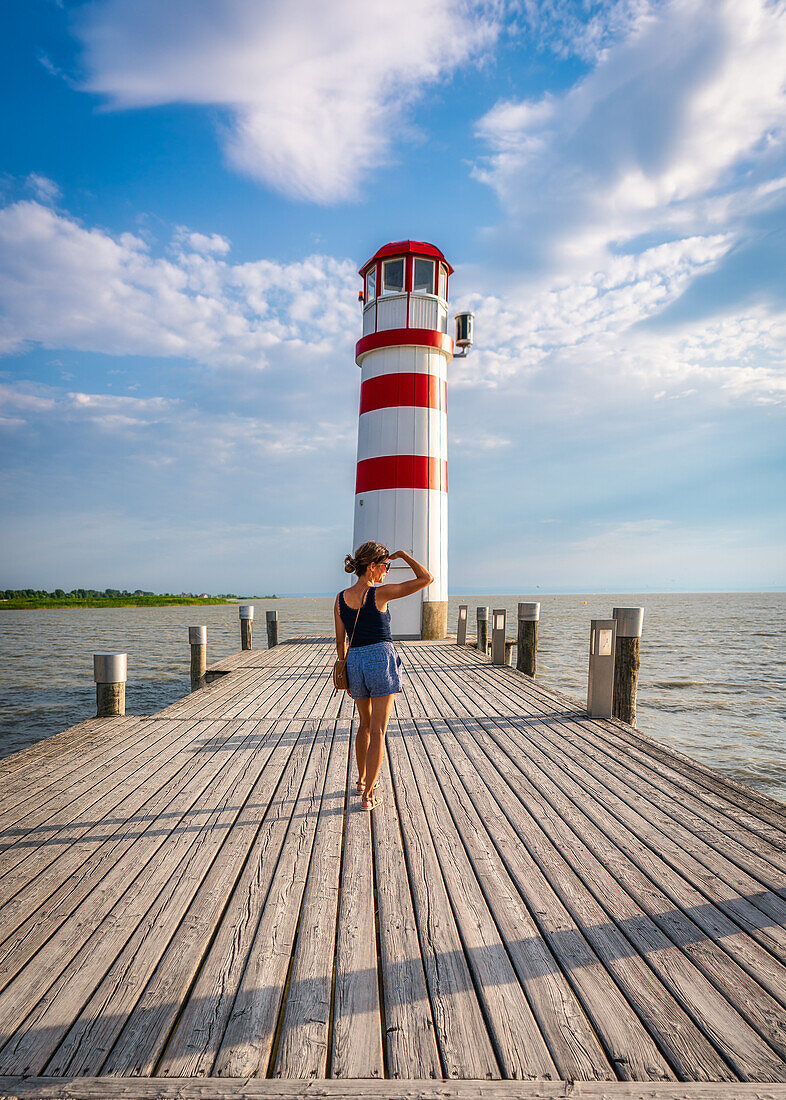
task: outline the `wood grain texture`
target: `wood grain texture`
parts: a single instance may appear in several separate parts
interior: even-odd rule
[[[371,1100],[786,1100],[786,1086],[743,1083],[727,1084],[689,1083],[560,1082],[478,1081],[443,1080],[435,1081],[378,1081],[356,1080],[297,1081],[256,1079],[206,1078],[187,1080],[176,1078],[42,1078],[0,1077],[0,1096],[5,1100],[357,1100],[359,1093]]]
[[[335,979],[330,1076],[340,1078],[379,1078],[384,1076],[384,1066],[374,905],[374,875],[371,830],[371,814],[362,810],[360,797],[355,790],[354,768],[348,767],[345,794],[345,815],[335,972]],[[351,724],[347,721],[340,726],[349,737]]]
[[[378,918],[388,1076],[392,1078],[441,1078],[442,1072],[435,1034],[434,1021],[430,1004],[398,818],[393,800],[389,762],[386,755],[380,775],[379,790],[387,795],[370,815],[374,849],[375,883]]]
[[[353,703],[332,691],[332,640],[297,638],[268,650],[239,652],[210,667],[221,676],[152,717],[87,721],[0,764],[0,1063],[0,1095],[82,1097],[399,1096],[653,1099],[783,1097],[786,1074],[786,808],[697,764],[616,720],[592,720],[565,694],[447,640],[401,644],[405,691],[396,699],[379,786],[382,801],[372,813],[360,811],[349,766]]]

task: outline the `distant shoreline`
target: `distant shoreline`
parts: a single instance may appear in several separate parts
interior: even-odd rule
[[[125,597],[50,598],[35,598],[0,601],[0,610],[5,609],[17,610],[54,608],[59,609],[78,608],[93,608],[135,606],[147,607],[154,606],[230,605],[236,601],[213,597],[184,597],[164,596],[140,597],[131,596]]]

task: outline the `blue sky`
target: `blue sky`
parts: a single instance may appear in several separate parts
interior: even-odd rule
[[[409,237],[436,243],[453,263],[452,306],[476,312],[476,348],[449,369],[450,586],[454,591],[770,589],[786,585],[784,513],[786,110],[786,4],[769,0],[426,0],[259,3],[255,0],[108,0],[77,3],[32,0],[4,8],[0,188],[0,561],[0,587],[141,587],[155,590],[333,592],[351,539],[359,373],[352,355],[360,330],[357,266],[384,242]]]

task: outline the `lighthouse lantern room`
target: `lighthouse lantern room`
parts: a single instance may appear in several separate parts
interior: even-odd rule
[[[453,341],[448,334],[448,280],[453,271],[441,251],[429,243],[407,240],[386,244],[359,269],[363,282],[363,335],[356,345],[356,361],[361,369],[361,379],[353,546],[372,539],[388,545],[389,550],[404,549],[425,565],[435,578],[428,588],[390,604],[392,636],[412,639],[445,637],[447,630],[447,443],[446,398],[447,368],[453,357]],[[396,558],[387,579],[395,584],[413,576],[407,566]]]

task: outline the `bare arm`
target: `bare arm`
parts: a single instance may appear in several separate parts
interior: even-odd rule
[[[338,657],[343,660],[346,656],[346,630],[340,616],[339,607],[339,600],[337,595],[334,605],[334,614],[336,641],[336,646]]]
[[[411,580],[399,583],[382,585],[379,590],[379,600],[387,603],[391,600],[409,595],[422,589],[433,583],[434,577],[425,567],[405,551],[399,550],[390,555],[390,560],[401,558],[413,571],[416,577]]]

